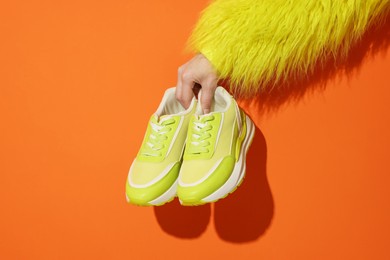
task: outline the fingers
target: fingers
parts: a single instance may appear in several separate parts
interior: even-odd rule
[[[195,83],[191,75],[187,74],[184,72],[182,75],[182,82],[181,99],[178,100],[185,106],[183,107],[188,108],[194,96],[193,89],[193,87]]]
[[[178,101],[182,104],[184,108],[188,109],[194,96],[195,91],[195,95],[199,89],[199,85],[201,85],[202,92],[202,96],[200,101],[203,108],[205,114],[210,112],[212,100],[217,86],[218,77],[216,71],[208,59],[202,54],[198,54],[185,64],[180,67],[178,71],[178,75],[176,93],[176,97]]]
[[[179,67],[178,71],[178,75],[176,89],[176,93],[175,91],[176,98],[182,105],[184,107],[187,109],[181,102],[182,90],[182,84],[181,77],[183,76],[181,76],[183,69],[184,64],[183,66]]]
[[[178,73],[178,77],[176,91],[176,98],[186,110],[187,109],[191,103],[192,99],[194,95],[192,89],[192,88],[194,84],[193,80],[189,77],[189,75],[185,73],[185,65],[184,65],[179,68]]]
[[[204,114],[206,114],[210,113],[212,103],[216,88],[217,88],[217,81],[215,80],[209,80],[209,81],[202,84],[202,90],[200,98],[201,99],[200,101],[203,111]]]

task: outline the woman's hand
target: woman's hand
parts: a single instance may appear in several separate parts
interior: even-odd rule
[[[189,106],[194,95],[193,89],[196,84],[200,84],[202,90],[200,100],[204,115],[210,112],[211,104],[214,96],[215,90],[217,87],[218,79],[217,72],[207,58],[202,54],[198,54],[189,61],[183,65],[179,67],[178,72],[178,79],[176,89],[176,97],[181,104],[187,109]]]

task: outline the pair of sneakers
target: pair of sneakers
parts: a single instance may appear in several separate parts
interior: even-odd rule
[[[225,197],[239,186],[245,174],[246,154],[254,135],[254,125],[250,118],[240,109],[232,96],[223,87],[218,87],[215,92],[210,114],[203,114],[200,102],[194,97],[189,107],[186,111],[175,98],[175,88],[171,88],[166,91],[159,107],[150,119],[142,145],[130,168],[126,184],[126,197],[128,202],[139,205],[162,205],[170,201],[177,195],[182,205],[199,205],[216,201]]]

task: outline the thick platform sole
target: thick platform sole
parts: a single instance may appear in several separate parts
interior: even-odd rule
[[[126,198],[127,202],[135,205],[142,206],[160,206],[165,204],[173,200],[176,196],[177,186],[178,180],[176,180],[167,191],[166,190],[163,194],[156,198],[150,201],[144,202],[141,203],[132,201],[126,194]]]
[[[235,191],[242,182],[244,178],[246,170],[246,155],[253,140],[255,132],[255,128],[254,124],[250,118],[246,114],[246,118],[247,132],[245,138],[241,147],[239,160],[236,163],[231,175],[227,181],[218,189],[214,192],[206,197],[195,203],[187,203],[184,201],[180,201],[181,204],[187,206],[193,206],[200,205],[208,203],[215,202],[226,197],[231,193]]]

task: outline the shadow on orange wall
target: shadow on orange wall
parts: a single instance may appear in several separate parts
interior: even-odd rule
[[[274,202],[269,184],[267,178],[266,164],[267,158],[267,147],[265,138],[262,132],[256,127],[255,137],[248,153],[247,162],[246,176],[241,186],[232,194],[228,197],[214,204],[214,220],[217,233],[221,239],[232,242],[246,242],[255,240],[262,236],[270,225],[274,211]]]
[[[271,223],[274,211],[274,203],[271,191],[267,180],[266,169],[266,158],[267,152],[266,141],[261,131],[257,127],[255,137],[247,158],[247,171],[246,178],[241,187],[226,198],[214,204],[214,221],[217,234],[224,240],[236,243],[241,243],[255,240],[264,234]],[[297,103],[309,94],[324,91],[329,81],[333,80],[340,76],[349,78],[358,71],[366,58],[373,57],[387,50],[390,45],[390,15],[388,15],[380,26],[372,27],[352,49],[346,58],[329,59],[325,64],[317,64],[313,72],[305,77],[293,80],[287,85],[278,85],[271,91],[250,99],[239,98],[239,103],[253,119],[257,125],[261,118],[268,114],[277,112],[285,106]],[[211,208],[209,204],[199,207],[183,207],[176,201],[163,207],[155,207],[154,211],[158,222],[162,229],[169,234],[182,238],[194,238],[199,236],[207,229],[211,216]],[[221,85],[228,86],[228,80],[222,81]]]
[[[255,120],[264,115],[277,112],[285,106],[297,103],[308,94],[312,94],[317,92],[321,92],[325,90],[329,81],[337,79],[338,76],[342,76],[348,79],[360,70],[360,68],[366,58],[371,58],[381,53],[385,53],[390,45],[390,14],[388,14],[380,25],[374,26],[367,31],[356,45],[352,47],[350,51],[346,57],[330,57],[324,65],[320,63],[315,66],[313,72],[303,77],[299,77],[289,80],[289,84],[277,84],[273,87],[270,86],[265,89],[273,89],[267,93],[263,93],[254,98],[245,99],[240,97],[240,105],[251,112],[252,117],[256,117]],[[222,83],[228,86],[228,80]]]
[[[266,175],[266,159],[267,151],[265,138],[260,130],[256,128],[255,136],[247,157],[247,165],[246,176],[241,186],[232,194],[214,204],[214,221],[216,230],[221,239],[232,242],[247,242],[255,240],[265,233],[271,222],[273,215],[274,204],[271,192]],[[194,238],[200,236],[206,229],[209,223],[211,216],[211,206],[208,204],[198,207],[182,207],[177,200],[168,204],[163,207],[154,207],[155,215],[159,224],[163,230],[169,234],[182,238]]]
[[[174,201],[164,205],[163,207],[154,207],[154,212],[157,220],[161,228],[167,233],[180,238],[192,238],[199,237],[206,229],[209,223],[210,218],[211,214],[211,208],[210,204],[206,204],[201,206],[193,207],[187,207],[181,206],[176,198]]]

